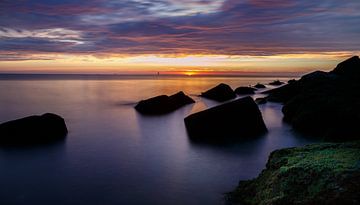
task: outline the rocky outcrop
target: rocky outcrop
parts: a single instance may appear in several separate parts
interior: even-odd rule
[[[179,108],[185,105],[195,103],[193,99],[186,95],[182,92],[182,91],[170,96],[164,95],[157,96],[149,99],[140,101],[135,107],[136,110],[142,114],[149,115],[156,115],[165,114],[174,111]]]
[[[68,131],[65,122],[63,118],[55,114],[47,113],[40,116],[31,116],[7,122],[0,124],[0,145],[7,145],[9,144],[14,145],[31,144],[46,143],[56,140],[64,138],[67,134]]]
[[[216,100],[214,101],[222,102],[233,99],[237,96],[236,95],[235,93],[229,85],[222,83],[215,87],[202,93],[201,96],[209,99]]]
[[[360,168],[359,164],[360,160],[360,142],[352,143],[328,143],[309,145],[304,147],[283,149],[272,152],[266,165],[266,169],[255,179],[246,181],[240,181],[238,187],[232,192],[226,195],[227,204],[257,205],[294,204],[300,205],[315,204],[331,205],[336,204],[360,204]]]
[[[242,95],[255,94],[256,89],[257,90],[256,88],[248,87],[239,87],[235,89],[235,93],[239,95]]]
[[[299,80],[276,89],[265,92],[269,94],[267,101],[279,102],[283,103],[284,120],[292,124],[294,129],[312,136],[328,139],[341,141],[353,139],[360,139],[360,130],[358,126],[360,123],[360,91],[360,61],[358,57],[353,57],[341,63],[331,72],[316,71],[304,76]]]
[[[187,130],[190,138],[194,140],[205,141],[223,141],[240,139],[259,135],[267,131],[267,129],[265,125],[260,111],[257,105],[251,97],[246,97],[214,107],[191,115],[184,119]]]

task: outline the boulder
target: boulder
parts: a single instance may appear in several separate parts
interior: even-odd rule
[[[360,158],[360,142],[352,143],[325,143],[310,145],[303,147],[290,148],[273,151],[270,155],[266,167],[257,178],[245,181],[240,181],[238,187],[230,193],[226,194],[226,204],[252,205],[259,204],[275,205],[282,204],[295,204],[299,205],[318,204],[327,205],[344,204],[351,205],[360,204],[360,197],[359,193],[360,187],[360,168],[359,164]]]
[[[241,95],[255,94],[256,89],[257,90],[256,88],[248,87],[239,87],[235,89],[235,93]]]
[[[358,56],[354,56],[338,64],[334,70],[330,72],[331,74],[342,75],[350,77],[360,77],[360,59]]]
[[[64,138],[67,134],[68,131],[65,122],[63,118],[55,114],[47,113],[40,116],[31,116],[7,122],[0,124],[0,144],[12,144],[16,145],[21,144],[28,144],[47,143],[56,140]]]
[[[140,101],[135,107],[136,110],[142,114],[149,115],[156,115],[165,114],[174,111],[179,108],[185,105],[195,103],[193,99],[186,95],[182,92],[182,91],[170,96],[164,95],[157,96],[149,99]]]
[[[278,86],[282,85],[285,83],[278,80],[276,80],[274,81],[269,83],[269,85]]]
[[[357,128],[360,123],[360,88],[360,72],[356,71],[360,69],[360,64],[358,64],[358,57],[353,57],[341,63],[331,72],[316,71],[312,73],[303,76],[300,80],[269,91],[263,92],[269,94],[267,101],[280,102],[284,104],[283,108],[284,120],[292,125],[294,129],[308,135],[328,140],[343,141],[347,140],[360,139],[360,129]]]
[[[296,80],[294,79],[290,79],[292,80],[288,80],[288,84],[291,84],[296,82]]]
[[[215,87],[202,93],[201,96],[206,98],[214,100],[220,102],[226,101],[232,99],[234,99],[236,96],[235,92],[232,89],[229,85],[222,83]]]
[[[262,89],[267,87],[266,86],[260,83],[257,83],[254,87],[258,89]]]
[[[184,119],[187,131],[190,138],[194,140],[217,141],[223,141],[241,139],[256,136],[265,133],[267,129],[263,120],[262,115],[257,105],[251,97],[246,97],[217,106],[191,115]]]

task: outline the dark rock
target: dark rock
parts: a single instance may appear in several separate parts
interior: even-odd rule
[[[201,94],[201,96],[206,98],[221,102],[226,101],[232,99],[234,99],[236,96],[235,92],[232,90],[230,86],[223,83],[222,83]]]
[[[294,79],[292,79],[288,81],[288,84],[291,84],[296,82],[296,80]]]
[[[0,144],[12,144],[16,145],[29,144],[45,143],[64,138],[67,134],[67,128],[65,122],[63,118],[55,114],[47,113],[40,116],[31,116],[7,122],[0,124]]]
[[[269,85],[278,86],[282,85],[285,83],[278,80],[276,80],[274,81],[269,83]]]
[[[182,92],[179,92],[175,94],[170,96],[164,95],[157,96],[149,99],[140,101],[135,107],[135,109],[139,112],[143,114],[152,115],[156,115],[165,114],[173,111],[183,106],[188,104],[195,103],[195,101],[191,98],[186,95]]]
[[[184,119],[187,130],[190,138],[194,140],[217,141],[223,141],[235,139],[240,139],[259,135],[267,131],[267,129],[262,118],[261,112],[256,104],[251,97],[246,97],[214,107],[191,115]]]
[[[354,56],[354,57],[348,59],[344,61],[337,65],[337,66],[334,70],[329,73],[339,75],[344,75],[350,77],[360,77],[360,60],[358,56]]]
[[[265,98],[256,98],[255,101],[257,104],[266,104],[267,103],[267,99]]]
[[[260,204],[276,205],[279,204],[296,204],[300,205],[317,204],[329,205],[340,204],[360,204],[360,197],[359,193],[360,187],[360,168],[359,164],[360,158],[360,142],[353,143],[341,143],[337,144],[329,143],[315,144],[302,147],[283,149],[272,152],[264,169],[257,178],[246,181],[240,181],[238,187],[232,192],[226,195],[227,204],[241,204],[245,205]]]
[[[266,88],[266,86],[262,84],[258,83],[253,87],[260,89],[265,88]]]
[[[316,71],[304,76],[299,80],[293,83],[285,85],[279,88],[264,92],[270,94],[267,98],[268,101],[280,102],[284,103],[283,110],[284,116],[284,120],[292,125],[294,129],[303,133],[329,140],[341,141],[355,139],[360,139],[360,129],[358,129],[360,122],[360,91],[360,72],[358,75],[356,70],[360,70],[360,66],[356,68],[358,60],[357,56],[341,63],[331,72]]]
[[[257,89],[256,88],[248,87],[239,87],[235,89],[235,93],[241,95],[254,94]]]

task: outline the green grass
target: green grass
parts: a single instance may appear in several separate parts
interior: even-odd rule
[[[356,190],[360,190],[360,177],[358,177],[360,170],[360,142],[354,142],[352,143],[325,143],[306,146],[305,147],[284,149],[275,151],[270,155],[266,168],[257,178],[249,181],[241,182],[236,190],[228,194],[228,202],[234,204],[308,204],[321,203],[328,201],[331,203],[338,200],[346,201],[347,198],[343,199],[343,195],[352,200],[357,197],[360,193],[352,193]],[[356,181],[355,185],[350,180]]]

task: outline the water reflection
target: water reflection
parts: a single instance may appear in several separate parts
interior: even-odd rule
[[[0,149],[0,180],[2,184],[0,191],[0,204],[220,204],[223,193],[228,191],[237,185],[238,180],[253,178],[263,169],[269,153],[275,149],[306,144],[313,141],[294,134],[289,126],[282,122],[281,105],[271,103],[259,106],[269,131],[265,136],[230,146],[215,146],[194,144],[188,139],[183,119],[190,114],[216,105],[219,103],[195,96],[223,81],[234,87],[273,81],[269,78],[176,78],[132,79],[115,79],[109,80],[95,79],[79,80],[75,79],[41,80],[14,80],[0,81],[0,122],[7,121],[29,115],[40,114],[51,111],[65,117],[69,132],[65,143],[31,149]],[[152,117],[139,115],[132,107],[139,100],[163,94],[170,95],[181,90],[192,96],[196,102],[167,115]]]

